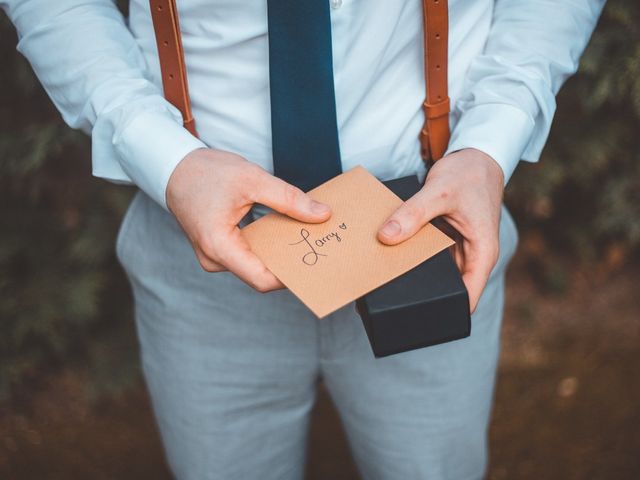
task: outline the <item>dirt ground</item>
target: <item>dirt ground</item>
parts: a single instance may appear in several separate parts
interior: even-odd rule
[[[640,479],[640,384],[637,379],[640,368],[640,271],[601,275],[593,271],[573,273],[568,280],[569,288],[562,294],[543,294],[532,284],[524,261],[511,270],[508,281],[508,301],[503,332],[503,346],[491,433],[491,463],[489,479],[617,479]],[[29,396],[29,403],[0,409],[0,479],[87,479],[170,479],[142,384],[118,398],[96,403],[89,400],[83,387],[82,375],[75,371],[65,371],[49,378]],[[345,480],[358,478],[335,412],[323,391],[317,402],[312,427],[307,479],[312,480]]]

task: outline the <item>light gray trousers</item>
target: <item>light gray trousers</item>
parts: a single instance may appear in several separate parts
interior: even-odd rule
[[[138,193],[129,209],[119,234],[116,252],[132,283],[143,370],[171,469],[178,479],[254,480],[299,479],[303,477],[308,426],[318,380],[322,379],[340,414],[356,462],[364,479],[399,480],[458,480],[482,478],[487,464],[487,434],[499,347],[499,336],[503,305],[504,269],[517,244],[517,233],[510,215],[503,209],[500,258],[473,318],[471,338],[375,360],[359,317],[352,303],[319,322],[287,289],[261,295],[230,273],[205,273],[198,264],[192,249],[174,218],[142,193]]]

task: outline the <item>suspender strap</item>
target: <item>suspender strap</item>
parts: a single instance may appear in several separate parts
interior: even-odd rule
[[[450,111],[448,92],[448,0],[423,0],[424,48],[424,64],[426,84],[426,97],[423,105],[425,120],[420,136],[422,158],[427,162],[432,162],[441,158],[446,150],[450,136],[448,115]],[[150,0],[151,11],[159,57],[165,98],[182,113],[185,128],[193,134],[197,135],[189,98],[187,78],[177,10],[176,0]]]
[[[184,126],[188,131],[197,136],[194,119],[192,115],[188,89],[188,85],[177,8],[175,0],[150,0],[150,5],[160,63],[164,94],[165,98],[181,112],[183,118]]]
[[[448,92],[448,0],[423,0],[424,38],[425,42],[424,53],[424,64],[426,84],[426,98],[423,104],[425,120],[420,136],[422,156],[426,162],[432,162],[442,158],[447,148],[450,136],[449,123],[450,102]]]

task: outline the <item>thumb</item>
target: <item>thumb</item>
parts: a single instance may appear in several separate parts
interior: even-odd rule
[[[297,187],[286,182],[281,179],[270,174],[263,170],[259,176],[253,199],[255,202],[260,203],[294,219],[310,223],[319,223],[328,220],[331,215],[331,210],[329,206],[325,204],[312,199],[310,196]]]
[[[430,193],[429,189],[423,187],[420,191],[408,200],[391,215],[385,222],[378,231],[378,239],[383,243],[390,245],[394,245],[402,242],[413,236],[425,225],[434,218],[446,213],[446,206],[441,196]]]

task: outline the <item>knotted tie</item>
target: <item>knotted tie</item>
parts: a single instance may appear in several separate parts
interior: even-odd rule
[[[268,0],[268,30],[272,141],[274,172],[276,176],[306,191],[341,173],[341,164],[337,124],[332,57],[331,22],[328,0]]]

